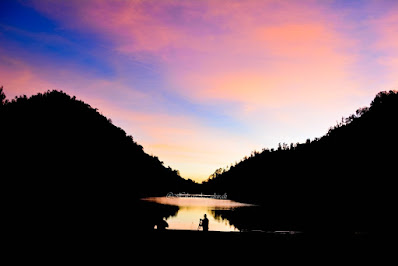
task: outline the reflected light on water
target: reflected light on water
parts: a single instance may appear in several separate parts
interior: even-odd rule
[[[169,225],[168,229],[193,230],[198,230],[199,220],[204,218],[204,214],[206,214],[209,221],[209,231],[239,231],[226,220],[222,220],[221,218],[216,219],[213,212],[215,210],[232,210],[239,207],[253,206],[249,204],[241,203],[230,200],[226,200],[206,198],[183,198],[153,197],[142,199],[144,200],[154,202],[161,204],[177,206],[180,207],[176,216],[170,217],[166,220]]]

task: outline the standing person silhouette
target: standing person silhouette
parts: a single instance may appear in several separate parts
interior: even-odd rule
[[[209,219],[208,221],[207,216],[208,215],[204,214],[204,218],[201,222],[201,223],[203,230],[203,231],[207,232],[209,227]]]

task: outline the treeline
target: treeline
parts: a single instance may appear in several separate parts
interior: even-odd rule
[[[23,214],[32,221],[46,217],[53,221],[63,217],[73,223],[78,220],[98,218],[96,222],[107,221],[132,222],[138,214],[134,213],[133,203],[140,197],[162,195],[172,191],[187,191],[196,184],[181,178],[177,171],[165,166],[157,157],[146,154],[142,146],[135,142],[132,136],[127,135],[125,131],[115,125],[95,108],[61,91],[49,91],[28,97],[24,95],[8,101],[1,86],[0,91],[0,132],[2,163],[2,180],[9,184],[10,197],[8,202],[19,214]]]
[[[393,91],[379,93],[368,107],[358,109],[355,113],[329,129],[326,135],[304,143],[282,144],[275,150],[265,149],[261,152],[255,152],[249,157],[226,169],[217,169],[204,184],[205,190],[228,194],[229,198],[256,203],[266,207],[267,211],[257,218],[274,225],[279,224],[289,227],[311,229],[322,227],[338,228],[343,230],[367,230],[374,225],[389,222],[388,216],[391,212],[393,193],[392,188],[397,175],[396,167],[398,144],[397,138],[398,134],[398,93]]]

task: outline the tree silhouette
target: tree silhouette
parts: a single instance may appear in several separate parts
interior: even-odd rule
[[[7,101],[6,96],[3,91],[3,86],[1,86],[0,89],[0,108],[8,103],[8,99]]]
[[[1,106],[0,113],[0,133],[2,161],[2,180],[9,182],[7,188],[10,193],[8,203],[19,223],[22,228],[34,224],[40,228],[55,228],[62,225],[80,232],[82,228],[94,231],[100,227],[103,232],[118,224],[111,230],[128,230],[139,218],[133,210],[140,197],[162,195],[172,191],[185,191],[197,185],[193,182],[182,179],[176,171],[163,165],[157,157],[149,155],[143,151],[143,147],[137,143],[122,129],[112,124],[111,120],[105,117],[89,105],[61,91],[49,91],[28,97],[24,95],[7,102],[2,87],[0,93]]]
[[[387,224],[393,207],[391,197],[395,194],[391,190],[396,172],[395,164],[398,145],[396,138],[398,134],[397,120],[398,116],[398,91],[379,92],[368,107],[359,108],[355,113],[329,129],[326,135],[301,143],[288,145],[279,143],[277,151],[264,149],[261,153],[248,157],[221,174],[209,178],[204,184],[205,191],[217,191],[228,193],[229,198],[256,203],[267,207],[260,214],[256,212],[256,217],[261,216],[267,226],[274,225],[287,226],[291,228],[315,231],[320,228],[327,228],[338,231],[352,231],[369,230]]]

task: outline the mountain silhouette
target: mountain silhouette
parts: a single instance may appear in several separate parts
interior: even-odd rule
[[[229,219],[231,223],[240,225],[243,219],[252,220],[254,225],[262,224],[263,229],[294,229],[312,231],[328,230],[349,232],[379,230],[392,221],[391,217],[395,192],[394,186],[397,175],[396,167],[398,144],[397,138],[398,134],[398,91],[379,92],[369,107],[358,109],[355,113],[329,129],[328,133],[321,137],[305,143],[288,144],[280,144],[277,150],[265,149],[261,152],[253,152],[251,156],[228,169],[217,169],[203,185],[208,192],[228,193],[228,198],[259,204],[265,208],[261,211],[246,210],[241,213],[225,213],[223,217]]]
[[[114,125],[95,108],[61,91],[49,91],[28,97],[24,96],[17,97],[11,101],[7,100],[1,86],[0,91],[0,131],[2,162],[2,177],[8,191],[7,205],[13,214],[9,216],[22,228],[35,227],[48,229],[58,227],[91,230],[98,228],[103,232],[112,228],[132,228],[140,214],[135,213],[134,205],[140,197],[162,195],[172,191],[184,191],[195,185],[192,181],[181,178],[177,171],[165,166],[157,157],[146,154],[142,146],[138,144],[120,128]]]
[[[394,209],[397,149],[398,93],[394,91],[380,92],[368,107],[360,108],[355,113],[333,127],[322,137],[295,144],[280,144],[278,149],[256,152],[228,169],[217,169],[206,182],[200,185],[180,177],[178,171],[165,166],[157,157],[146,154],[141,146],[93,107],[61,91],[49,91],[28,97],[22,96],[8,100],[0,87],[0,127],[2,179],[6,193],[5,202],[7,220],[21,234],[62,232],[66,235],[80,234],[92,238],[115,234],[124,236],[150,228],[161,218],[176,215],[177,209],[173,207],[163,207],[138,204],[139,198],[147,196],[164,196],[167,192],[182,191],[227,194],[229,199],[254,203],[261,206],[228,212],[218,211],[215,216],[228,220],[240,229],[285,230],[303,230],[308,232],[341,231],[345,232],[368,231],[381,228],[394,221],[391,217]]]

